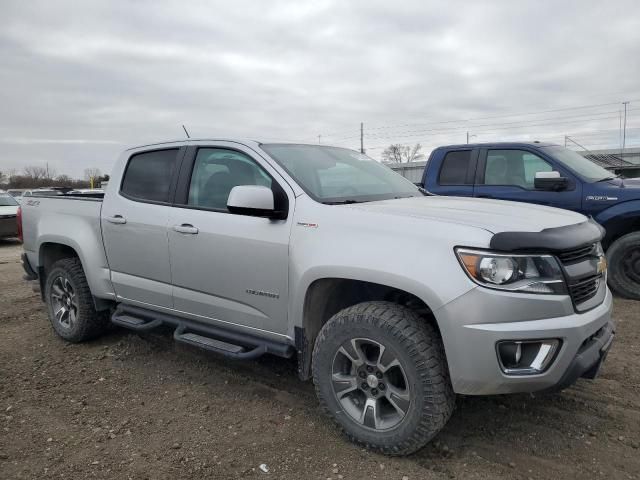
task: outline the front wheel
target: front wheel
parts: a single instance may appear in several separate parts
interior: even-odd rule
[[[318,397],[326,413],[334,419],[350,439],[371,449],[390,455],[407,455],[423,447],[442,429],[452,414],[455,402],[441,341],[435,329],[424,319],[408,308],[389,302],[366,302],[345,309],[333,316],[322,328],[315,343],[313,355],[313,377]]]
[[[608,279],[609,286],[618,294],[631,299],[640,300],[640,232],[635,232],[624,235],[611,244],[606,253],[607,259],[609,264]]]

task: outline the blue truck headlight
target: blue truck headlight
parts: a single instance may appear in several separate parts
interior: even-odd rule
[[[467,274],[475,283],[487,287],[502,290],[542,294],[567,294],[566,286],[563,275],[556,259],[550,255],[508,254],[464,248],[456,248],[455,251],[460,263]]]

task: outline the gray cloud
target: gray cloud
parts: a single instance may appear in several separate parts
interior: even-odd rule
[[[31,1],[5,0],[0,38],[0,103],[3,113],[0,119],[0,171],[47,162],[60,173],[78,175],[88,166],[108,171],[116,156],[125,146],[182,137],[180,125],[186,123],[195,137],[234,136],[314,142],[321,133],[325,142],[357,147],[359,122],[366,122],[366,145],[374,158],[390,142],[421,142],[428,148],[443,143],[462,142],[468,129],[481,140],[537,138],[559,141],[568,133],[590,145],[618,142],[618,102],[631,98],[628,142],[640,142],[640,95],[638,51],[640,46],[640,5],[635,1],[422,2],[345,1],[194,2]],[[603,106],[541,114],[459,122],[464,119],[559,109],[583,105]]]

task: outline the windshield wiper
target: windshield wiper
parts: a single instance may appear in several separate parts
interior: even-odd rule
[[[359,203],[364,203],[364,201],[360,201],[351,199],[345,199],[347,200],[335,201],[328,201],[322,202],[323,204],[330,205],[352,204]]]
[[[618,175],[614,175],[616,176],[612,176],[606,177],[596,181],[596,182],[600,182],[612,180],[621,177]]]

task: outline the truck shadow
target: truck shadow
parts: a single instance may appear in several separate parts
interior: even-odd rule
[[[0,238],[0,248],[16,247],[17,246],[21,245],[20,239],[16,238]]]
[[[608,417],[606,401],[598,393],[594,383],[579,381],[575,386],[560,393],[550,394],[523,394],[480,397],[470,396],[458,396],[455,413],[443,430],[423,449],[407,458],[423,467],[432,468],[436,464],[446,472],[450,466],[460,461],[481,462],[502,466],[509,472],[513,464],[527,464],[537,470],[536,462],[545,463],[545,458],[572,455],[576,446],[584,446],[596,436],[605,436]],[[153,333],[140,338],[134,334],[130,335],[160,351],[175,353],[180,362],[202,365],[214,376],[221,369],[249,384],[255,393],[265,397],[285,399],[294,408],[303,412],[311,418],[320,415],[312,382],[302,382],[297,378],[297,361],[266,355],[256,360],[243,362],[231,361],[219,356],[177,344],[167,334]],[[343,436],[346,445],[350,442]]]

